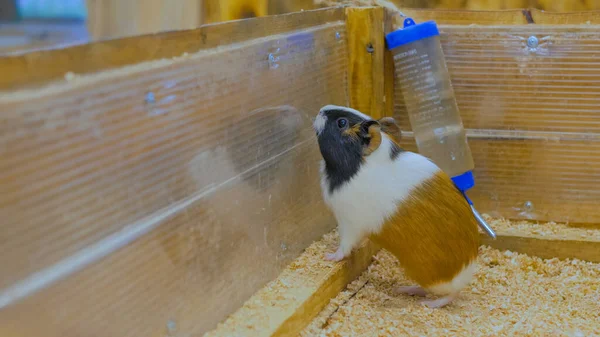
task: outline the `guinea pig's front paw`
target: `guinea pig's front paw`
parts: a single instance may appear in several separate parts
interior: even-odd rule
[[[325,259],[329,261],[333,261],[336,262],[340,261],[344,259],[344,255],[340,248],[334,253],[328,253],[325,255]]]

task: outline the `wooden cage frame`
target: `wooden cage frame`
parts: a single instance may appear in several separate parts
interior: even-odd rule
[[[376,117],[397,116],[406,132],[410,127],[402,114],[402,103],[394,89],[393,59],[384,42],[384,35],[392,29],[391,14],[380,8],[333,8],[229,22],[185,30],[102,41],[56,50],[44,50],[0,58],[0,122],[1,146],[0,185],[8,187],[0,198],[0,231],[5,231],[5,244],[21,235],[32,245],[5,261],[7,274],[22,274],[22,279],[6,279],[0,286],[0,334],[19,336],[40,331],[16,319],[41,303],[44,309],[58,307],[58,298],[68,299],[71,305],[93,305],[83,300],[75,301],[72,296],[92,296],[92,292],[107,291],[97,296],[114,294],[110,277],[98,279],[98,275],[118,274],[129,268],[146,277],[167,273],[173,263],[181,273],[201,273],[204,262],[196,261],[211,253],[187,247],[202,242],[202,234],[172,234],[191,220],[170,214],[155,225],[126,238],[122,227],[114,233],[122,241],[116,247],[84,262],[77,260],[90,257],[74,254],[78,249],[97,248],[92,242],[80,247],[75,240],[53,247],[63,252],[59,261],[63,275],[37,273],[45,270],[45,262],[26,270],[22,268],[49,243],[42,238],[54,232],[84,235],[84,226],[62,232],[66,220],[50,218],[45,224],[19,233],[19,227],[38,220],[39,215],[24,215],[25,204],[38,200],[22,191],[30,188],[74,198],[86,198],[82,208],[90,207],[103,196],[97,192],[106,188],[88,180],[84,190],[73,191],[45,178],[45,162],[58,170],[64,162],[86,162],[93,138],[75,144],[81,149],[53,162],[58,152],[36,152],[36,132],[42,132],[55,142],[69,142],[71,138],[58,134],[74,127],[72,123],[90,122],[81,116],[104,113],[101,108],[84,105],[94,98],[95,102],[122,100],[127,112],[140,112],[147,103],[166,102],[163,109],[184,109],[169,102],[170,87],[166,86],[138,101],[128,101],[114,84],[122,82],[134,85],[133,92],[143,95],[167,77],[187,72],[211,66],[206,59],[232,49],[241,59],[256,57],[261,70],[248,76],[257,81],[267,71],[272,51],[263,42],[310,40],[305,49],[295,43],[282,57],[297,60],[307,62],[319,54],[326,62],[319,68],[308,70],[305,87],[310,87],[310,78],[319,78],[315,90],[334,88],[338,79],[346,86],[322,97],[323,101],[332,98]],[[479,157],[490,151],[506,156],[509,151],[518,158],[505,167],[497,166],[501,161],[488,158],[476,173],[480,176],[505,178],[521,187],[513,192],[493,179],[484,179],[472,196],[480,211],[518,219],[568,222],[598,228],[600,213],[595,213],[594,197],[599,193],[600,161],[597,157],[600,132],[591,113],[592,99],[567,89],[540,95],[560,103],[563,108],[579,100],[581,105],[551,124],[545,114],[554,109],[548,104],[532,110],[534,117],[520,125],[483,117],[487,109],[465,109],[465,123]],[[539,62],[541,70],[554,65],[570,86],[600,82],[600,70],[591,59],[595,38],[600,36],[600,13],[557,14],[531,10],[489,12],[406,10],[416,21],[436,20],[441,28],[445,50],[449,57],[469,63],[469,51],[494,62],[495,54],[502,55],[526,48],[526,36],[536,35],[546,39],[545,54],[524,54],[522,62]],[[304,286],[312,290],[292,308],[287,308],[257,336],[287,336],[299,332],[326,303],[366,268],[377,249],[367,242],[350,260],[322,270]],[[281,240],[292,233],[299,244],[288,251],[277,267],[261,276],[221,311],[212,315],[202,306],[212,302],[206,298],[195,298],[190,307],[174,314],[179,326],[199,334],[213,327],[279,271],[313,241],[335,226],[330,216],[319,215],[310,231],[288,229],[270,240]],[[485,244],[543,257],[577,258],[600,263],[600,241],[517,236],[501,232],[497,241],[484,240]],[[523,69],[499,79],[503,86],[519,85],[524,88],[521,97],[527,101],[541,93],[527,88],[546,88],[548,83]],[[484,72],[489,63],[461,70],[449,61],[455,79],[466,86],[487,83],[493,72]],[[181,205],[177,199],[165,204],[150,198],[138,205],[136,217],[153,214],[163,208],[178,207],[176,212],[204,216],[193,209],[193,202]],[[487,52],[468,40],[481,34],[491,38],[508,37],[509,43]],[[144,253],[154,256],[155,242],[162,242],[170,262],[157,262],[156,267],[137,263]],[[317,185],[310,188],[309,199],[302,214],[325,212],[318,205]],[[96,322],[91,328],[113,333],[126,330],[129,325],[108,314],[116,320],[110,328]],[[48,332],[47,336],[86,331],[75,322]],[[117,310],[144,310],[143,291],[129,299],[130,305]],[[562,163],[571,176],[557,175],[550,170],[540,171],[540,165]],[[151,335],[168,334],[170,325],[163,321],[148,328]],[[128,130],[117,127],[116,115],[101,122],[116,129],[113,137],[126,135]],[[171,193],[184,201],[193,194],[179,184]],[[68,116],[59,112],[62,104],[86,106]],[[534,200],[535,213],[517,209],[525,200]],[[229,260],[225,257],[217,259],[236,269],[248,260]],[[40,320],[41,329],[50,327],[55,317],[49,314]],[[138,143],[127,143],[133,153],[148,151]],[[171,285],[181,274],[165,275],[163,285]],[[590,69],[573,66],[577,59],[590,63]],[[154,127],[148,115],[135,121]],[[408,131],[403,145],[415,149]],[[208,314],[205,320],[197,324],[198,310]],[[509,172],[529,172],[522,177],[504,176]],[[503,192],[501,203],[491,193],[492,189]],[[299,101],[308,102],[315,91],[308,91]],[[100,170],[95,179],[108,179],[110,174]],[[202,90],[191,82],[189,96]],[[140,157],[143,165],[150,165],[155,158]],[[118,151],[116,146],[106,143],[103,151]],[[514,117],[526,111],[508,107]],[[39,160],[33,168],[26,163],[33,156]],[[577,114],[588,112],[587,119],[579,122]],[[150,315],[139,322],[166,318]],[[339,48],[329,46],[339,40],[345,44]],[[459,92],[459,106],[468,93]],[[201,114],[201,109],[188,108],[191,114]],[[39,276],[48,278],[47,283],[36,283]],[[83,283],[90,289],[71,290]],[[589,89],[587,95],[599,94],[598,89]],[[497,64],[515,65],[499,58]],[[118,276],[133,282],[133,275]],[[260,274],[260,267],[247,269]],[[535,182],[532,175],[544,175]],[[161,298],[164,304],[175,299]],[[102,283],[102,287],[93,288],[95,282]],[[578,194],[569,193],[575,185]],[[212,123],[226,123],[216,118]],[[259,127],[249,126],[251,133]],[[549,192],[558,194],[548,199]],[[28,180],[18,180],[27,174]]]

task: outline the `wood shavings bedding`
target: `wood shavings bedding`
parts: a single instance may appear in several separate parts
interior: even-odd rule
[[[312,287],[319,281],[318,277],[323,271],[331,268],[335,264],[323,259],[324,252],[334,250],[337,244],[338,238],[337,231],[327,234],[320,240],[311,245],[280,274],[278,278],[270,282],[255,294],[238,310],[214,330],[204,334],[204,337],[231,336],[242,337],[263,336],[265,330],[275,329],[282,318],[289,314],[288,309],[292,309],[299,304],[306,295],[314,291]]]
[[[461,297],[448,307],[440,309],[430,309],[418,304],[419,298],[392,294],[395,286],[413,284],[404,277],[396,259],[386,251],[381,251],[375,256],[373,264],[326,308],[302,333],[302,337],[321,336],[600,336],[600,265],[576,260],[560,261],[556,259],[545,260],[520,254],[500,251],[487,247],[480,247],[479,269],[471,285],[461,293]]]
[[[528,221],[511,221],[503,219],[495,219],[487,215],[482,215],[497,232],[508,235],[516,235],[526,237],[534,237],[548,239],[554,239],[587,240],[600,241],[600,230],[596,229],[586,229],[574,227],[568,225],[553,222],[541,223],[536,223]]]
[[[454,304],[442,309],[429,309],[421,306],[416,298],[391,294],[395,286],[412,284],[403,275],[396,259],[384,250],[378,253],[367,270],[333,299],[301,334],[302,337],[341,336],[600,336],[600,265],[576,260],[561,261],[557,259],[545,260],[520,254],[500,251],[482,246],[478,272],[471,285]],[[325,253],[335,251],[339,238],[335,230],[311,245],[274,280],[256,293],[238,310],[204,337],[229,336],[249,337],[256,336],[267,336],[316,289],[317,285],[336,264],[323,259]],[[494,219],[483,215],[498,233],[519,236],[543,237],[549,239],[599,240],[600,230],[588,230],[555,223],[539,224]]]

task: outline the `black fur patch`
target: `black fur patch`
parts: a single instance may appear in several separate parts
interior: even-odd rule
[[[404,152],[404,150],[394,142],[393,141],[390,150],[390,157],[393,161],[394,160],[398,157],[400,153]]]
[[[345,183],[351,180],[358,172],[363,161],[362,154],[362,145],[358,140],[349,138],[349,141],[356,144],[346,144],[341,148],[339,141],[327,138],[319,142],[321,152],[325,161],[325,171],[329,184],[329,192],[331,193],[342,186]]]
[[[319,147],[325,163],[325,172],[329,185],[329,192],[331,193],[353,178],[358,172],[363,161],[363,140],[358,137],[354,137],[344,134],[344,130],[340,130],[336,122],[338,118],[346,118],[349,122],[349,128],[364,121],[361,117],[347,111],[341,110],[330,110],[325,113],[327,120],[324,128],[318,137]]]
[[[327,180],[329,183],[329,193],[332,193],[343,185],[351,180],[353,176],[357,174],[360,168],[360,164],[354,164],[350,165],[343,170],[338,170],[329,166],[326,163],[326,170]]]

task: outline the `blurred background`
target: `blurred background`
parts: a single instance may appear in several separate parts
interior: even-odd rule
[[[204,24],[258,16],[271,15],[317,8],[313,0],[0,0],[0,54],[28,51],[33,49],[53,47],[86,42],[92,39],[110,38],[169,30],[191,28]],[[600,0],[393,0],[399,7],[422,8],[481,10],[502,10],[524,8],[534,8],[556,12],[590,11],[600,9]]]

